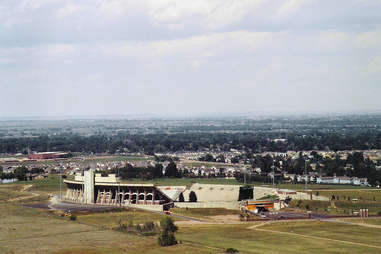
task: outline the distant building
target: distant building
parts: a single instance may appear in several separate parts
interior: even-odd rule
[[[367,180],[367,178],[359,178],[355,177],[351,178],[350,177],[342,176],[338,177],[334,176],[335,177],[317,177],[316,182],[318,184],[334,184],[353,185],[359,185],[368,186],[369,184]]]
[[[34,160],[41,160],[50,159],[63,158],[67,158],[69,155],[69,153],[59,152],[40,152],[42,153],[38,153],[30,154],[28,157],[29,159]]]

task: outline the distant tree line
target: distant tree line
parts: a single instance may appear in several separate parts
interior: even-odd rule
[[[135,178],[143,180],[148,180],[160,178],[165,177],[174,178],[178,178],[182,177],[181,172],[177,169],[177,165],[173,162],[171,162],[163,169],[163,165],[159,163],[155,164],[155,166],[141,167],[135,167],[130,164],[128,164],[124,167],[117,169],[113,169],[106,172],[107,173],[118,173],[119,171],[119,176],[123,179],[128,179]]]
[[[15,169],[14,172],[11,172],[7,173],[3,172],[3,169],[0,165],[0,179],[18,179],[19,181],[23,181],[28,180],[28,175],[33,174],[37,174],[44,173],[44,170],[40,168],[37,167],[33,168],[30,170],[24,166],[20,166]]]
[[[318,130],[303,132],[298,131],[292,132],[284,132],[276,131],[272,132],[224,133],[188,133],[166,134],[122,134],[111,136],[107,136],[102,134],[89,136],[82,136],[73,134],[49,136],[45,135],[31,138],[22,137],[18,138],[2,138],[0,144],[0,153],[22,153],[26,154],[29,150],[36,151],[59,151],[89,153],[108,153],[112,154],[120,152],[141,152],[152,155],[163,152],[190,151],[230,151],[230,149],[243,150],[249,152],[258,153],[266,151],[271,151],[284,152],[290,150],[298,151],[305,150],[329,150],[333,151],[342,150],[356,150],[381,149],[381,131],[368,129],[365,131],[355,129],[345,135],[338,130],[330,132],[321,132]],[[273,140],[280,137],[288,140],[284,142],[278,142]],[[158,158],[159,162],[163,158]]]
[[[214,162],[218,162],[225,163],[226,161],[224,155],[222,154],[217,155],[216,158],[212,155],[209,153],[208,152],[205,156],[201,156],[199,159],[199,161]]]
[[[167,162],[175,161],[179,161],[179,157],[166,155],[162,155],[158,156],[159,155],[154,155],[155,159],[155,161],[160,162],[164,162],[169,161]]]

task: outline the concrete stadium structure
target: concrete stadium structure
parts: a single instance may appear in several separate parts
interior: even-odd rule
[[[119,179],[114,174],[104,177],[99,174],[95,174],[94,170],[90,169],[83,174],[76,174],[74,180],[64,180],[67,186],[67,191],[64,200],[70,202],[88,204],[105,205],[135,207],[151,210],[161,211],[169,209],[174,206],[188,208],[217,208],[240,209],[242,201],[264,199],[269,196],[278,196],[280,201],[287,198],[298,199],[307,199],[322,200],[328,198],[312,195],[312,193],[299,192],[291,190],[281,190],[276,188],[264,187],[246,187],[238,185],[228,185],[202,184],[196,183],[189,187],[183,186],[158,186],[151,184],[131,184],[121,183]],[[274,204],[277,209],[282,208],[282,202],[278,202],[281,205]],[[191,201],[191,196],[196,199]]]
[[[164,210],[173,206],[173,200],[155,186],[152,184],[130,184],[120,183],[119,179],[112,174],[106,177],[102,177],[101,174],[95,174],[93,170],[84,171],[84,175],[78,174],[76,175],[74,180],[64,180],[64,182],[67,186],[67,190],[64,199],[66,201],[78,203],[103,205],[126,206],[149,209],[150,210]]]

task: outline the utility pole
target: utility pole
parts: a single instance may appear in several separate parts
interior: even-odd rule
[[[307,180],[308,182],[307,175],[307,168],[306,170],[307,166],[307,160],[305,160],[304,170],[305,178],[305,191],[307,191]]]
[[[62,167],[60,167],[60,177],[59,181],[60,187],[60,198],[59,198],[61,202],[62,198]]]
[[[274,166],[275,163],[273,159],[273,161],[272,165],[273,163],[272,168],[272,183],[274,187],[275,184],[275,164]]]
[[[120,193],[120,177],[119,173],[120,175],[119,166],[118,168],[118,177],[117,175],[118,179],[117,177],[118,183],[118,202],[119,206],[121,206]]]

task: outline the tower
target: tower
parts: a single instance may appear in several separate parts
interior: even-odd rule
[[[93,204],[94,202],[94,191],[95,179],[95,175],[94,170],[90,168],[89,170],[84,172],[84,203],[89,204]]]

